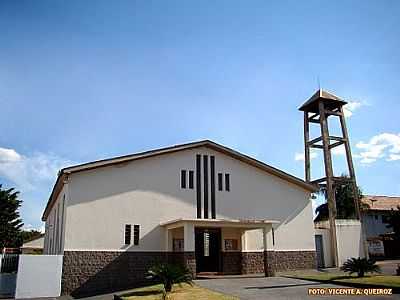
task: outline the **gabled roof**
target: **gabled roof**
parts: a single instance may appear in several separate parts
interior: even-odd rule
[[[318,104],[320,100],[325,101],[325,103],[329,106],[336,107],[344,105],[348,103],[339,97],[329,92],[319,89],[299,108],[299,110],[304,111],[314,112],[318,112]]]
[[[370,207],[366,210],[369,210],[390,211],[392,209],[396,210],[399,205],[400,207],[400,197],[388,196],[381,196],[365,195],[361,200],[361,202],[368,205]]]
[[[311,192],[315,192],[319,188],[316,186],[308,183],[303,180],[253,158],[229,148],[209,140],[200,141],[177,145],[138,153],[124,156],[90,162],[65,168],[60,171],[45,209],[42,217],[42,221],[45,221],[52,206],[63,187],[64,182],[69,174],[120,164],[132,161],[151,157],[161,155],[202,147],[207,147],[227,155],[258,168],[270,174],[278,177]]]

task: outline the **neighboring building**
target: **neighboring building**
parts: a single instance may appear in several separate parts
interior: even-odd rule
[[[133,287],[144,282],[147,269],[156,261],[180,262],[188,266],[193,273],[210,272],[229,274],[264,273],[270,277],[276,271],[315,267],[315,248],[311,193],[316,191],[316,187],[286,173],[226,147],[207,140],[68,167],[60,171],[42,218],[46,223],[44,254],[63,254],[62,290],[64,294],[83,295]]]
[[[391,233],[393,233],[393,228],[388,228],[385,222],[391,210],[396,210],[400,205],[400,197],[378,196],[365,195],[361,201],[365,204],[367,204],[369,208],[363,211],[362,216],[364,229],[368,244],[368,248],[370,256],[375,257],[385,257],[389,258],[399,256],[400,253],[396,253],[396,249]]]
[[[42,235],[24,243],[21,248],[22,254],[41,254],[43,253],[44,241],[44,234],[42,234]]]

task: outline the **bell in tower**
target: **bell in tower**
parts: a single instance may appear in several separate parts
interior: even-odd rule
[[[320,89],[298,109],[304,112],[304,134],[305,156],[305,178],[307,182],[317,184],[326,190],[326,195],[329,213],[329,222],[331,246],[331,251],[333,258],[334,265],[338,267],[338,256],[336,232],[336,214],[335,185],[343,183],[343,177],[335,177],[333,173],[331,150],[336,147],[343,145],[345,149],[348,172],[349,176],[346,180],[350,181],[353,187],[354,197],[354,202],[357,218],[360,219],[360,215],[358,199],[357,195],[358,191],[357,187],[349,140],[343,108],[347,102],[340,98],[326,91]],[[324,177],[312,180],[311,177],[311,170],[310,149],[313,148],[323,150],[324,166]],[[339,118],[340,124],[341,136],[334,136],[329,134],[328,118]],[[320,136],[310,140],[310,127],[313,123],[320,128]]]

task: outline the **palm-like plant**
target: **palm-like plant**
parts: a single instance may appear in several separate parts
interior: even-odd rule
[[[370,259],[362,258],[350,258],[345,262],[341,268],[341,270],[346,271],[344,272],[349,272],[350,275],[354,273],[357,273],[358,277],[364,277],[365,273],[380,272],[380,266],[376,265],[374,260]]]
[[[190,271],[186,267],[182,265],[171,264],[165,263],[158,263],[149,269],[147,279],[154,279],[161,282],[163,284],[165,292],[168,293],[172,291],[173,284],[178,283],[185,283],[192,284],[192,275]]]

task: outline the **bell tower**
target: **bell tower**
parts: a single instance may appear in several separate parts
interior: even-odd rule
[[[332,162],[331,150],[337,146],[344,145],[349,176],[348,180],[352,183],[354,195],[358,193],[348,134],[346,124],[343,107],[347,102],[340,98],[326,91],[320,89],[298,109],[304,112],[304,135],[305,157],[305,178],[307,182],[317,184],[322,188],[326,189],[326,194],[329,212],[329,222],[331,242],[331,249],[333,257],[334,265],[338,267],[338,257],[336,231],[336,215],[335,186],[343,182],[343,178],[334,176]],[[321,178],[312,180],[311,177],[311,170],[310,149],[313,148],[323,150],[324,166],[324,170],[325,176]],[[329,130],[328,119],[334,117],[339,118],[342,136],[336,136],[330,135]],[[310,127],[313,123],[320,128],[320,136],[310,140]],[[357,219],[360,219],[358,197],[354,197],[354,201]]]

